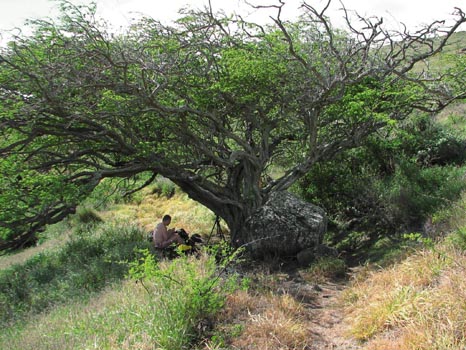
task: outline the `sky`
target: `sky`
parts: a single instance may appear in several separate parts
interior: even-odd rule
[[[376,16],[384,18],[384,23],[390,25],[392,29],[401,29],[400,22],[406,24],[408,28],[414,29],[423,24],[429,23],[436,19],[443,19],[452,18],[451,14],[455,7],[461,7],[466,13],[466,0],[342,0],[347,9],[354,10],[362,16]],[[208,0],[93,0],[97,3],[98,15],[104,18],[117,27],[126,25],[139,13],[167,22],[177,17],[178,10],[186,5],[196,8],[204,7]],[[56,3],[52,0],[0,0],[0,30],[5,38],[5,31],[17,27],[21,27],[27,18],[34,18],[53,17],[56,12]],[[266,16],[259,17],[263,11],[254,10],[244,4],[244,0],[211,0],[214,10],[224,10],[228,13],[238,12],[252,21]],[[333,24],[338,26],[342,21],[342,12],[335,10],[341,7],[340,0],[332,0],[331,8],[328,14]],[[291,18],[298,13],[298,8],[303,0],[284,0],[286,4],[284,14],[285,18]],[[314,5],[318,8],[322,8],[327,0],[306,0],[309,4]],[[265,4],[278,3],[278,0],[248,0],[255,4]],[[72,0],[73,3],[90,3],[92,0]],[[460,28],[466,30],[465,25]]]

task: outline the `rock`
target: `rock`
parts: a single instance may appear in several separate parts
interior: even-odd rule
[[[305,267],[309,266],[309,265],[316,260],[315,248],[311,248],[307,248],[301,251],[296,255],[297,259],[298,262],[300,266]]]
[[[334,258],[338,257],[339,253],[338,253],[337,249],[328,246],[324,244],[321,244],[315,247],[315,252],[316,258],[325,257],[334,257]]]
[[[329,247],[323,244],[319,244],[314,247],[305,249],[297,253],[296,257],[297,257],[298,264],[302,267],[306,267],[310,265],[318,258],[327,257],[338,257],[338,251],[334,248]]]
[[[295,257],[297,253],[307,249],[312,249],[320,245],[327,227],[327,219],[324,210],[319,207],[304,201],[287,192],[278,192],[272,194],[267,202],[246,221],[245,234],[248,249],[254,257],[274,256],[285,257]]]

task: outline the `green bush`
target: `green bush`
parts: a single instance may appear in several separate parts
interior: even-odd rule
[[[412,163],[404,161],[400,163],[395,174],[386,180],[384,184],[380,183],[377,189],[387,203],[394,219],[403,225],[402,227],[407,230],[413,225],[418,225],[437,210],[451,201],[458,199],[465,186],[463,178],[464,168],[460,168],[453,166],[436,166],[424,168]]]
[[[403,125],[385,131],[377,136],[370,137],[365,144],[357,148],[347,151],[331,160],[318,164],[293,188],[307,200],[323,207],[330,217],[329,229],[327,237],[328,243],[347,251],[358,251],[372,246],[380,239],[386,237],[398,240],[402,233],[422,230],[423,223],[438,210],[457,199],[466,185],[463,179],[464,169],[458,166],[465,160],[464,141],[454,136],[425,116],[414,116]]]
[[[76,213],[76,218],[79,224],[94,224],[98,223],[103,222],[103,220],[99,215],[93,208],[85,207],[79,207]]]
[[[127,274],[128,266],[122,262],[131,260],[135,258],[134,248],[149,247],[148,243],[142,240],[143,234],[138,227],[131,226],[102,225],[93,230],[81,231],[79,235],[75,234],[62,248],[38,254],[24,263],[0,271],[0,301],[2,305],[0,309],[0,325],[25,317],[31,313],[38,313],[53,305],[66,302],[70,299],[76,299],[85,298],[93,293],[103,289],[107,285],[122,278]]]
[[[150,254],[148,250],[142,250],[139,259],[131,264],[130,276],[144,285],[154,305],[152,326],[148,331],[153,338],[157,349],[168,350],[188,349],[199,338],[206,335],[199,333],[202,329],[201,325],[203,321],[213,317],[222,307],[227,294],[238,288],[237,279],[233,274],[226,278],[221,278],[214,256],[205,254],[200,257],[181,257],[171,261],[157,262],[154,256]]]

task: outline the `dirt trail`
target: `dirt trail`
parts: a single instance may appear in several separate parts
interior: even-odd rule
[[[344,322],[344,311],[339,299],[341,294],[348,286],[348,281],[344,280],[333,282],[327,282],[313,285],[308,283],[299,278],[293,278],[284,285],[284,291],[292,295],[306,306],[310,315],[310,327],[312,335],[308,350],[351,350],[362,349],[361,345],[348,337],[347,330],[347,326]]]
[[[348,331],[343,321],[343,311],[341,306],[338,302],[338,298],[340,294],[346,287],[346,283],[342,282],[340,283],[326,283],[317,287],[319,290],[315,298],[314,305],[311,306],[311,311],[312,317],[311,326],[313,334],[313,340],[310,345],[310,349],[315,350],[353,350],[362,348],[356,342],[350,339],[344,334]]]

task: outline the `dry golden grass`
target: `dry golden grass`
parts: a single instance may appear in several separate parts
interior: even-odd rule
[[[199,233],[203,235],[209,234],[214,223],[215,216],[210,210],[198,203],[188,198],[186,194],[177,191],[170,199],[162,195],[147,193],[141,203],[120,204],[113,206],[111,210],[99,213],[105,220],[114,221],[133,222],[148,232],[152,230],[162,219],[163,215],[168,214],[172,216],[172,222],[171,227],[176,228],[183,228],[187,231],[193,233]]]
[[[466,253],[444,243],[437,245],[435,249],[417,252],[402,262],[389,269],[371,272],[364,280],[357,280],[344,294],[347,307],[347,319],[351,326],[352,335],[362,341],[368,341],[362,349],[369,350],[387,350],[391,349],[404,350],[425,350],[466,349]]]
[[[255,293],[244,291],[238,291],[228,297],[225,305],[217,320],[217,329],[223,333],[232,335],[227,341],[228,348],[248,350],[256,349],[267,350],[305,349],[311,339],[311,330],[309,326],[309,314],[301,303],[297,301],[291,296],[287,294],[278,295],[273,293]],[[208,344],[207,348],[212,350],[213,346]],[[241,330],[238,332],[238,325]]]

